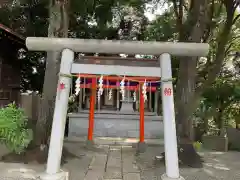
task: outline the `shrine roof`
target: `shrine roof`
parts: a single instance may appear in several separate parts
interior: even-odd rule
[[[21,63],[24,61],[18,61],[18,56],[20,48],[21,49],[26,49],[25,40],[25,38],[6,26],[0,23],[0,44],[1,48],[0,51],[0,55],[1,59],[3,59],[5,64],[6,63],[11,64],[12,66],[16,68],[20,68],[19,63]]]
[[[25,38],[8,27],[0,23],[0,31],[4,33],[1,36],[15,43],[13,44],[16,45],[20,46],[25,47]]]

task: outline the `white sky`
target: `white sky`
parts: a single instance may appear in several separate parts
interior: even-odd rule
[[[145,16],[151,21],[155,19],[157,15],[161,15],[168,7],[169,6],[165,3],[164,5],[159,5],[157,6],[159,7],[155,8],[156,10],[153,11],[155,12],[152,12],[152,8],[153,10],[154,8],[153,5],[149,4],[146,5],[146,9],[147,9],[145,13]]]
[[[154,12],[155,13],[151,12],[153,8],[153,5],[149,4],[146,5],[146,9],[149,9],[145,11],[145,16],[151,21],[155,19],[157,15],[161,15],[167,8],[168,10],[168,4],[166,3],[163,5],[159,5]],[[237,10],[240,14],[240,5],[237,9]]]

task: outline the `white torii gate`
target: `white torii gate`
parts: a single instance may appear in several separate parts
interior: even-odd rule
[[[64,173],[60,171],[60,167],[62,152],[68,102],[71,80],[67,75],[73,73],[86,73],[106,75],[113,74],[119,75],[142,76],[160,76],[163,81],[161,84],[162,102],[163,110],[164,132],[165,162],[166,166],[166,174],[162,175],[162,180],[179,180],[184,179],[179,175],[179,170],[176,133],[175,116],[173,93],[168,96],[164,95],[164,89],[169,89],[173,92],[173,88],[172,81],[164,81],[164,79],[172,79],[171,59],[170,55],[181,56],[206,56],[210,45],[202,43],[174,43],[168,42],[164,43],[160,42],[128,41],[93,40],[62,38],[52,38],[28,37],[26,40],[26,45],[29,50],[36,51],[62,51],[60,71],[59,84],[64,84],[65,88],[57,92],[52,128],[49,151],[46,172],[41,178],[43,180],[60,180],[67,179],[67,177]],[[138,67],[116,66],[106,65],[108,66],[89,64],[73,64],[74,52],[79,52],[86,53],[91,52],[98,53],[121,54],[137,54],[160,55],[160,67]]]

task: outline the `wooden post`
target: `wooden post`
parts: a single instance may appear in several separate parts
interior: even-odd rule
[[[135,91],[136,93],[136,111],[139,112],[139,85],[137,85],[137,87]]]
[[[117,100],[116,99],[117,103],[117,111],[121,110],[120,109],[119,103],[120,101],[119,86],[119,81],[117,81],[117,95],[116,93],[117,97],[116,96]]]
[[[95,90],[95,97],[94,106],[96,110],[98,108],[97,101],[97,95],[96,94],[97,92]],[[95,87],[97,91],[97,79],[98,78],[94,77],[96,82],[96,87]]]
[[[140,124],[139,122],[140,126],[140,143],[144,142],[144,99],[142,91],[142,83],[139,90],[140,98],[140,109],[139,107],[140,115]]]
[[[154,112],[157,113],[158,113],[158,95],[159,97],[158,88],[155,92],[154,106]]]
[[[94,124],[94,114],[95,104],[96,88],[96,79],[94,78],[92,78],[92,87],[91,91],[90,104],[89,117],[89,121],[88,136],[88,140],[91,141],[93,140],[93,136]]]
[[[79,93],[79,101],[78,112],[82,111],[83,107],[82,105],[83,103],[83,97],[82,88]]]
[[[152,112],[152,92],[150,88],[149,93],[149,95],[148,104],[150,112]],[[151,87],[151,86],[150,85],[150,87]]]

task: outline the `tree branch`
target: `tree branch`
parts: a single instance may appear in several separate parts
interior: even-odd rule
[[[226,8],[227,16],[227,20],[230,20],[231,18],[233,24],[234,14],[236,10],[235,4],[234,0],[224,0],[224,4]]]
[[[182,26],[183,12],[183,10],[184,0],[180,0],[179,5],[179,9],[178,7],[179,11],[179,24],[180,22]]]
[[[177,5],[177,1],[176,0],[172,0],[173,5],[174,9],[174,13],[176,17],[176,22],[178,31],[180,32],[182,28],[183,10],[183,6],[184,2],[183,1],[185,0],[180,0],[179,5]]]
[[[240,39],[240,35],[237,36],[233,37],[232,36],[231,42],[236,40],[239,39]]]
[[[209,39],[211,32],[210,34],[211,30],[211,29],[216,23],[212,21],[213,19],[215,8],[215,2],[216,1],[212,0],[211,6],[209,11],[211,11],[207,14],[209,14],[208,21],[206,26],[206,30],[204,34],[203,41],[203,42],[207,42],[208,38]]]
[[[236,43],[231,42],[228,46],[225,51],[225,54],[228,55],[230,51],[231,47]]]
[[[192,31],[193,33],[193,30],[198,22],[198,21],[200,14],[200,8],[205,1],[203,0],[199,1],[191,0],[190,8],[189,9],[188,16],[187,20],[183,23],[183,26],[180,32],[179,38],[180,42],[189,41],[189,38],[191,34]]]
[[[232,37],[231,41],[230,41],[228,46],[225,51],[227,55],[229,53],[232,46],[238,42],[234,42],[238,39],[240,39],[240,35],[238,36]]]
[[[236,10],[239,5],[240,7],[240,1],[239,0],[235,0],[235,3],[234,6]]]
[[[188,6],[185,4],[183,4],[184,10],[187,11],[188,11]]]
[[[174,8],[174,12],[177,19],[179,17],[178,8],[176,0],[172,0],[173,6]]]
[[[239,14],[234,18],[233,23],[234,25],[240,17],[240,14]]]

